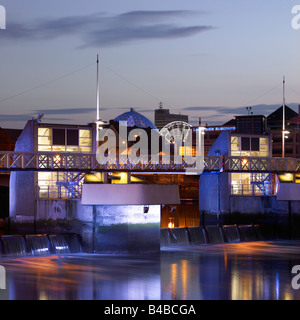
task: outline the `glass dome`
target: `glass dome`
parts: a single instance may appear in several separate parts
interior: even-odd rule
[[[126,112],[120,115],[113,120],[118,122],[123,121],[127,121],[127,126],[130,127],[146,128],[157,129],[155,125],[147,118],[141,114],[137,112],[133,109],[131,108],[129,112]]]

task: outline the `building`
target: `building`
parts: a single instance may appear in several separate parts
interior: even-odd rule
[[[16,232],[35,233],[47,233],[50,227],[53,233],[70,232],[80,233],[86,252],[155,252],[160,250],[160,231],[161,205],[176,205],[180,203],[178,185],[172,184],[151,184],[137,177],[133,177],[127,172],[92,172],[77,172],[60,170],[61,164],[67,165],[76,159],[71,154],[82,154],[86,157],[90,154],[96,154],[101,143],[97,138],[98,134],[96,123],[85,125],[72,125],[43,123],[38,120],[30,120],[26,124],[15,146],[15,151],[26,152],[39,152],[39,171],[16,171],[11,173],[10,182],[10,214],[11,230]],[[121,131],[122,121],[127,121],[128,136],[122,138],[128,140],[129,132],[137,128],[151,130],[156,127],[148,119],[131,109],[130,111],[121,115],[108,124],[101,126],[98,131],[105,131],[105,127],[114,129],[117,134]],[[49,171],[43,170],[45,162],[50,161],[57,170]],[[86,161],[82,157],[80,161]]]
[[[285,128],[288,132],[285,136],[285,149],[284,156],[291,158],[300,158],[300,128],[298,123],[292,120],[298,118],[298,113],[293,110],[287,106],[285,106]],[[267,130],[271,137],[272,141],[272,157],[282,157],[282,131],[283,111],[283,107],[281,106],[267,117]],[[299,107],[299,114],[300,112],[300,105]]]
[[[219,126],[206,126],[201,128],[203,128],[204,136],[204,155],[207,156],[210,149],[216,140],[223,131],[227,131],[234,132],[236,131],[236,121],[237,120],[233,119]],[[194,126],[193,128],[192,126],[193,133],[199,132],[198,131],[199,127],[198,126]],[[196,141],[195,137],[192,141]]]
[[[249,204],[248,199],[270,196],[275,194],[275,180],[273,174],[263,173],[253,173],[249,172],[241,173],[235,173],[220,172],[216,173],[205,173],[200,176],[199,183],[199,208],[201,213],[224,214],[228,214],[235,211],[246,213],[252,213],[258,210],[253,201]],[[246,157],[243,163],[244,167],[248,165],[248,157],[269,157],[271,152],[271,142],[268,135],[263,131],[261,126],[264,122],[264,116],[251,116],[246,116],[236,117],[237,125],[236,131],[232,132],[228,130],[222,132],[218,137],[208,152],[208,156],[219,156]]]
[[[10,174],[9,172],[5,173],[3,171],[0,175],[0,203],[1,209],[0,214],[0,218],[5,218],[9,216],[9,182]],[[13,151],[15,147],[15,144],[18,138],[22,131],[17,129],[0,128],[0,150],[3,151]]]
[[[13,151],[15,147],[15,144],[22,131],[23,130],[16,129],[0,128],[0,150],[3,151]]]
[[[188,123],[188,117],[187,115],[175,114],[171,114],[169,111],[169,109],[164,109],[162,104],[161,102],[158,109],[155,109],[155,116],[154,114],[155,122],[155,126],[156,126],[158,130],[160,130],[166,125],[174,121],[182,121]]]

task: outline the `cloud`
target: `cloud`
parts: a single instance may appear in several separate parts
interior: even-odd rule
[[[28,121],[37,116],[35,115],[37,114],[14,114],[10,115],[0,115],[0,121],[3,122],[11,121],[12,122],[23,122],[23,123]],[[47,117],[47,120],[56,121],[69,121],[73,119],[57,117]]]
[[[182,110],[194,112],[206,112],[208,111],[215,112],[216,116],[221,115],[247,115],[248,113],[245,106],[240,107],[216,106],[189,106],[191,107],[186,107]],[[250,106],[251,108],[251,112],[253,112],[253,114],[259,115],[263,115],[267,116],[274,111],[279,108],[282,104],[278,103],[279,104],[261,104]],[[296,111],[298,104],[296,103],[288,103],[290,104],[285,104]],[[202,115],[199,113],[199,117],[200,116]]]
[[[201,14],[184,10],[177,10],[175,11],[134,11],[116,15],[109,15],[101,13],[79,16],[71,16],[59,18],[40,20],[30,24],[15,22],[10,22],[5,31],[0,35],[0,39],[5,40],[47,40],[54,39],[66,36],[75,36],[80,38],[82,42],[79,48],[113,46],[131,42],[154,39],[168,39],[183,38],[193,36],[205,31],[213,30],[212,26],[201,25],[183,26],[174,22],[175,19],[188,18],[195,14]]]
[[[26,115],[22,114],[24,115],[0,115],[0,121],[12,121],[21,122],[25,122],[31,119],[32,117],[32,115]]]
[[[62,109],[62,108],[60,109],[49,109],[31,110],[35,113],[33,114],[42,113],[46,115],[44,116],[51,115],[65,115],[65,114],[69,115],[80,114],[84,114],[93,112],[96,113],[96,108],[68,108]],[[102,110],[104,110],[103,107]]]

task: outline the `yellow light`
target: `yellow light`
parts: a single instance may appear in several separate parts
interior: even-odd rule
[[[61,156],[59,155],[55,155],[54,158],[54,162],[56,163],[61,161]]]
[[[283,182],[293,182],[294,178],[294,175],[291,173],[283,173],[285,174],[281,174],[278,176],[280,181]]]
[[[174,222],[169,222],[168,227],[170,229],[174,228]]]
[[[243,159],[242,161],[242,165],[245,166],[248,164],[248,160],[247,159]]]

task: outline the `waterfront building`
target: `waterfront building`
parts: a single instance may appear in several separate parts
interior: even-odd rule
[[[52,226],[54,233],[65,231],[80,233],[87,251],[100,252],[149,252],[160,251],[160,235],[161,205],[176,205],[180,203],[177,184],[151,184],[137,177],[132,177],[128,172],[77,172],[61,170],[59,165],[74,161],[72,154],[96,154],[99,144],[97,140],[97,124],[79,125],[53,124],[42,123],[38,118],[27,122],[16,143],[15,151],[26,152],[39,152],[39,171],[16,171],[11,173],[10,184],[10,220],[11,226],[17,233],[27,227],[26,233],[43,232]],[[146,130],[155,130],[155,126],[146,118],[132,109],[116,118],[108,124],[103,124],[100,129],[113,128],[117,134],[120,129],[120,121],[127,121],[128,131],[137,128],[142,128]],[[51,171],[43,170],[43,161],[52,161],[56,170]]]
[[[216,174],[201,174],[199,182],[199,206],[200,212],[221,213],[228,213],[236,211],[243,212],[248,212],[256,209],[246,201],[246,197],[261,197],[275,195],[275,184],[274,175],[267,173],[254,173],[250,172],[240,173],[235,173],[219,172]],[[237,126],[235,131],[226,130],[220,134],[208,152],[208,156],[221,156],[244,157],[243,164],[246,168],[249,164],[249,157],[265,158],[270,156],[271,152],[271,144],[269,135],[267,135],[264,127],[265,121],[265,117],[261,115],[256,116],[251,115],[247,116],[237,116],[236,119]],[[243,204],[246,204],[245,209]]]
[[[295,119],[299,116],[298,113],[293,110],[287,106],[285,106],[285,126],[287,133],[285,137],[285,157],[292,158],[300,158],[300,127],[294,119]],[[271,137],[272,141],[272,157],[282,157],[282,131],[283,111],[283,107],[281,106],[267,117],[267,130]],[[300,105],[299,107],[299,113],[300,115]]]

